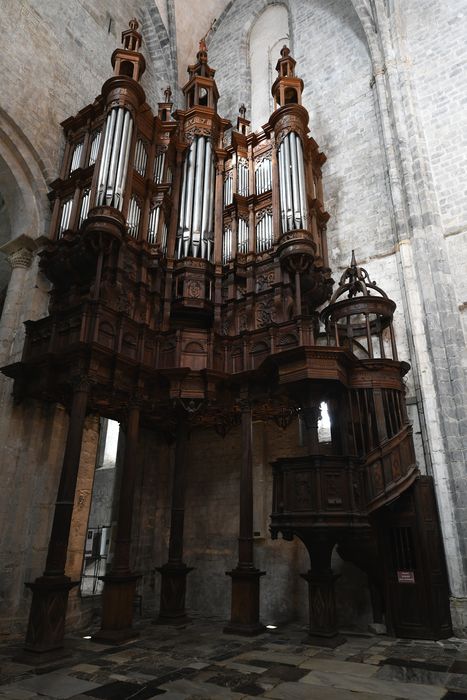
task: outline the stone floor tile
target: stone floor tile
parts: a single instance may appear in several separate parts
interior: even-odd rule
[[[207,700],[241,700],[245,694],[234,692],[227,688],[208,683],[193,681],[192,680],[180,679],[160,686],[163,689],[172,692],[177,692],[185,695],[186,698],[193,696]],[[163,696],[164,700],[167,697]]]
[[[348,674],[336,674],[317,671],[312,671],[301,679],[299,683],[350,690],[356,693],[366,692],[378,695],[389,695],[390,697],[405,698],[408,700],[440,700],[447,690],[443,687],[399,682],[395,681],[380,680],[374,677],[368,678],[360,676]]]
[[[306,661],[308,657],[303,653],[299,655],[272,651],[260,651],[253,651],[240,654],[232,659],[236,662],[242,663],[247,660],[257,662],[257,666],[261,666],[261,661],[269,661],[294,666],[299,666],[302,662]]]
[[[222,661],[217,663],[221,666],[247,674],[254,673],[260,674],[263,673],[268,669],[266,667],[262,667],[251,663],[245,664],[235,661]]]
[[[10,700],[27,700],[38,697],[34,691],[24,689],[20,687],[16,684],[8,684],[0,687],[0,698],[7,698]]]
[[[158,677],[155,675],[144,673],[137,671],[131,671],[129,672],[128,673],[127,678],[133,680],[140,682],[147,682],[155,680]]]
[[[70,698],[74,695],[87,693],[86,692],[96,688],[98,684],[88,681],[79,679],[61,672],[53,672],[19,680],[17,684],[21,688],[41,694],[51,698],[58,698],[62,700]]]
[[[392,665],[386,664],[378,668],[376,678],[386,680],[431,685],[445,686],[449,675],[445,672],[435,671],[418,666]]]
[[[307,670],[289,665],[279,664],[275,664],[268,669],[268,671],[264,674],[263,679],[267,682],[281,681],[288,682],[295,682],[307,675]]]
[[[372,656],[368,656],[365,660],[365,663],[371,664],[376,666],[380,665],[382,661],[384,661],[386,657],[381,655],[370,655]]]
[[[116,681],[97,688],[84,693],[88,700],[95,698],[101,700],[127,700],[132,697],[139,700],[146,700],[158,693],[155,688],[145,688],[144,686],[128,682]]]
[[[450,691],[458,690],[462,691],[467,694],[467,676],[463,674],[453,673],[449,673],[446,682],[446,686]]]
[[[377,667],[362,663],[358,663],[343,661],[339,661],[331,659],[322,659],[312,658],[303,662],[300,666],[301,669],[305,669],[323,671],[334,673],[353,674],[368,677],[373,676],[377,673],[378,669]]]
[[[467,661],[463,659],[458,659],[451,663],[453,664],[449,667],[450,672],[454,673],[467,674]]]
[[[97,665],[91,664],[81,663],[71,667],[69,670],[71,672],[75,672],[94,673],[99,671],[100,667]]]
[[[200,670],[201,670],[209,666],[209,663],[198,661],[193,661],[187,665],[189,666],[187,667],[195,669]]]
[[[395,696],[391,695],[381,695],[377,696],[370,693],[356,693],[346,690],[327,687],[313,687],[312,691],[305,684],[297,683],[282,683],[263,695],[266,698],[272,698],[275,700],[396,700]]]

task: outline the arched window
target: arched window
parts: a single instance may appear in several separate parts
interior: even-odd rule
[[[280,56],[280,50],[285,43],[289,46],[289,21],[286,6],[275,4],[266,8],[255,23],[251,31],[250,38],[249,53],[251,73],[251,125],[253,130],[257,130],[266,123],[273,109],[273,102],[271,92],[271,87],[276,77],[275,68],[277,61]]]

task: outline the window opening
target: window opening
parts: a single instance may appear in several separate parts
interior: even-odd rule
[[[102,418],[98,450],[86,539],[80,588],[81,595],[85,597],[99,595],[103,588],[103,583],[99,578],[105,574],[111,559],[111,553],[112,537],[115,529],[113,519],[114,501],[117,467],[117,455],[120,431],[120,425],[115,421]]]

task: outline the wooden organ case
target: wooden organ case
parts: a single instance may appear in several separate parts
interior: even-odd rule
[[[162,577],[160,623],[185,621],[185,587],[190,568],[183,562],[184,462],[187,432],[196,425],[214,428],[221,435],[234,423],[241,423],[239,559],[232,572],[232,615],[225,631],[253,634],[263,631],[259,618],[259,572],[253,557],[252,419],[274,420],[283,427],[299,414],[308,455],[275,461],[271,533],[302,539],[309,551],[310,637],[332,645],[338,638],[330,557],[333,547],[367,571],[375,591],[397,573],[380,567],[375,541],[386,504],[416,489],[418,474],[405,406],[403,378],[409,366],[398,360],[392,322],[395,305],[353,260],[331,299],[333,283],[327,257],[321,168],[326,159],[308,133],[308,114],[301,103],[302,85],[287,47],[282,49],[272,90],[275,108],[268,123],[258,133],[251,133],[243,105],[229,141],[230,122],[217,114],[218,92],[203,40],[184,89],[185,108],[174,111],[169,88],[153,115],[139,81],[145,68],[137,22],[133,19],[111,61],[115,71],[94,103],[63,123],[67,142],[62,169],[49,194],[53,209],[50,240],[41,253],[41,268],[52,283],[49,316],[26,324],[27,334],[22,360],[1,370],[15,379],[14,396],[61,402],[70,410],[70,425],[44,575],[28,585],[34,591],[25,650],[34,660],[62,650],[68,592],[74,584],[64,573],[85,414],[89,410],[120,421],[126,434],[115,556],[104,585],[101,639],[119,641],[131,634],[133,599],[138,574],[131,570],[130,548],[139,425],[173,433],[176,443],[168,562],[159,569]],[[329,411],[332,437],[325,444],[319,441],[318,426],[323,401]],[[442,637],[450,632],[447,614],[423,634]],[[433,601],[422,570],[417,573],[427,609]],[[448,596],[441,554],[439,558],[438,595]],[[419,532],[424,524],[415,518],[412,526]]]

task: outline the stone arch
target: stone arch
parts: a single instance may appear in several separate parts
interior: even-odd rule
[[[253,4],[245,0],[237,0],[237,3],[230,2],[218,20],[209,39],[209,50],[213,49],[213,56],[212,65],[216,63],[215,55],[217,42],[222,45],[224,41],[224,25],[231,23],[234,15],[241,17],[246,15],[248,19],[239,26],[235,32],[235,54],[238,58],[236,74],[236,81],[239,85],[236,89],[237,95],[235,103],[230,105],[226,108],[221,89],[221,96],[219,110],[232,118],[237,114],[239,104],[244,103],[247,107],[247,118],[251,110],[251,74],[249,62],[249,49],[251,32],[256,22],[268,7],[276,5],[281,5],[286,8],[289,16],[290,41],[293,45],[290,0],[257,0]],[[240,3],[246,7],[240,9]]]
[[[7,211],[12,239],[24,234],[32,238],[37,238],[46,233],[47,219],[47,188],[45,167],[34,148],[21,130],[17,127],[4,110],[0,108],[0,189]]]
[[[296,37],[302,22],[296,4],[288,0],[237,0],[228,3],[215,25],[209,39],[210,64],[219,70],[216,76],[220,91],[219,112],[235,121],[239,105],[243,102],[247,108],[247,118],[250,112],[251,77],[249,63],[249,46],[251,32],[256,22],[267,8],[276,5],[281,5],[286,8],[289,16],[289,27],[290,31],[289,44],[293,54],[297,54]],[[326,0],[315,0],[308,5],[316,4],[318,11],[324,2],[329,12],[338,18],[346,8],[350,8],[356,19],[356,29],[354,30],[365,43],[368,52],[370,53],[369,43],[374,33],[373,16],[367,0],[348,0],[344,3],[331,3]],[[236,70],[225,76],[220,70],[224,64],[231,67],[234,62]],[[224,54],[228,57],[226,61]]]
[[[292,51],[290,36],[290,16],[287,5],[280,3],[268,3],[261,13],[250,27],[248,38],[248,64],[250,75],[251,96],[250,100],[251,110],[251,124],[253,132],[261,127],[268,119],[273,107],[270,87],[276,78],[274,69],[283,44],[287,44]]]
[[[146,0],[145,6],[142,9],[142,32],[146,49],[151,59],[156,76],[165,82],[160,88],[164,88],[169,83],[176,97],[178,92],[177,63],[177,50],[176,43],[173,39],[172,32],[166,28],[156,3],[150,0]]]
[[[0,248],[24,235],[29,239],[36,239],[46,233],[48,223],[46,174],[44,165],[30,142],[4,110],[0,108]],[[3,308],[10,274],[10,266],[5,257],[0,255],[0,307]]]

